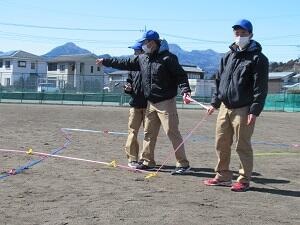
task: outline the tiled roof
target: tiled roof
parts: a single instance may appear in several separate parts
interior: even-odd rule
[[[49,59],[48,62],[71,62],[83,60],[87,59],[91,59],[96,60],[98,57],[94,54],[93,54],[87,53],[89,54],[84,54],[68,55],[63,55],[56,57],[52,59]]]
[[[41,60],[45,60],[41,57],[27,52],[20,50],[16,50],[18,51],[13,51],[5,52],[0,54],[0,58],[15,58],[26,59]]]

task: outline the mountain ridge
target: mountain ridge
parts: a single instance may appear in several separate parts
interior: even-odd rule
[[[216,52],[212,49],[202,50],[197,50],[187,51],[182,49],[179,45],[175,44],[169,44],[170,53],[171,52],[177,56],[180,64],[189,65],[196,65],[202,69],[208,74],[213,74],[217,70],[220,59],[223,54]],[[66,43],[66,44],[56,47],[47,53],[43,55],[43,57],[50,58],[56,57],[61,55],[80,54],[87,54],[92,52],[82,48],[71,42]],[[108,54],[102,54],[97,57],[108,58],[113,57]],[[119,58],[129,57],[129,55],[125,55],[121,56],[115,56]]]

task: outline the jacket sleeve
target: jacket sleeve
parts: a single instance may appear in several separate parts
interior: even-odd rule
[[[253,86],[253,101],[250,107],[249,114],[253,114],[257,116],[262,112],[264,106],[268,91],[268,74],[269,66],[268,59],[263,55],[259,55],[256,60],[256,62],[253,69],[254,74],[253,75],[253,81],[254,79]]]
[[[133,82],[133,76],[132,71],[129,71],[128,76],[126,80],[126,82],[132,84]]]
[[[132,71],[129,71],[128,76],[126,80],[127,85],[129,83],[132,87],[133,83],[133,76]],[[133,91],[132,90],[130,91],[125,90],[125,89],[124,87],[124,92],[127,94],[132,95]]]
[[[216,72],[215,77],[215,81],[216,87],[215,91],[212,96],[211,103],[212,106],[217,109],[219,108],[221,104],[221,100],[218,98],[219,88],[221,76],[222,72],[223,73],[225,65],[225,58],[227,57],[222,57],[219,68],[220,69]]]
[[[132,58],[123,59],[113,58],[107,58],[103,59],[103,63],[102,64],[107,67],[110,67],[121,70],[135,71],[139,71],[140,69],[139,63],[139,59],[137,55],[136,57]]]
[[[188,77],[186,73],[183,69],[181,65],[179,64],[177,56],[173,55],[169,58],[168,63],[168,68],[172,74],[176,77],[178,86],[181,90],[181,94],[183,95],[184,93],[191,92],[191,90],[189,84]]]

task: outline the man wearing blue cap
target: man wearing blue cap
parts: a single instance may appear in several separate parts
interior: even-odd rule
[[[182,94],[189,95],[191,91],[189,85],[187,75],[180,65],[176,56],[168,51],[168,46],[162,44],[163,42],[159,39],[159,35],[156,31],[150,30],[144,33],[142,38],[138,42],[142,43],[142,48],[145,53],[133,59],[123,60],[119,60],[115,58],[111,59],[97,59],[96,63],[101,64],[123,70],[141,71],[142,82],[144,95],[148,101],[144,131],[145,133],[142,156],[143,164],[137,167],[139,169],[153,169],[156,164],[154,158],[154,149],[161,124],[172,144],[175,150],[183,141],[178,127],[179,123],[176,105],[176,98],[178,86],[181,90]],[[189,162],[186,157],[184,146],[183,145],[175,152],[176,162],[176,167],[172,174],[182,174],[190,171]]]
[[[131,107],[129,111],[128,132],[128,136],[127,141],[125,147],[125,151],[127,155],[128,161],[128,166],[132,168],[136,168],[139,164],[138,163],[139,157],[139,153],[138,132],[142,123],[144,127],[146,109],[147,105],[147,101],[143,93],[140,72],[141,71],[130,71],[128,75],[127,82],[124,87],[124,91],[131,96],[129,103]],[[136,42],[135,45],[128,47],[134,50],[134,56],[136,57],[143,53],[142,46],[141,42]]]
[[[220,68],[216,75],[216,89],[211,102],[211,106],[208,110],[208,114],[212,114],[215,109],[219,109],[216,127],[216,149],[218,157],[218,162],[215,170],[217,175],[212,179],[205,180],[204,183],[209,186],[231,186],[231,190],[239,192],[245,191],[250,188],[250,181],[253,169],[253,152],[251,144],[251,139],[254,129],[256,118],[262,112],[267,94],[268,86],[268,69],[269,65],[268,60],[262,52],[262,48],[260,44],[252,39],[253,35],[253,28],[250,21],[243,19],[232,25],[235,42],[230,47],[230,51],[225,54],[221,60]],[[240,163],[239,176],[236,183],[232,184],[232,172],[229,168],[231,152],[231,146],[235,135],[236,150],[240,159]]]

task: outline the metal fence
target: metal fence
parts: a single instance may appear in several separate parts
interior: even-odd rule
[[[113,93],[122,91],[122,85],[125,83],[126,79],[125,77],[114,77],[114,79],[110,80],[107,74],[103,75],[99,75],[73,74],[60,74],[59,72],[55,73],[32,73],[2,72],[0,75],[0,92],[41,92],[43,91],[61,93],[92,93],[113,92]],[[50,88],[46,89],[47,84]]]
[[[75,75],[39,74],[16,73],[12,76],[7,73],[0,73],[0,102],[5,103],[5,102],[22,103],[55,104],[70,104],[93,105],[104,105],[127,106],[130,98],[131,97],[123,93],[123,85],[126,81],[126,77],[115,77],[110,80],[108,76],[82,75]],[[267,97],[264,110],[269,111],[277,111],[300,112],[300,93],[287,93],[269,94]],[[177,96],[177,106],[180,108],[200,108],[200,106],[192,104],[184,105],[182,101],[182,96]],[[209,103],[211,99],[210,97],[193,96],[194,99],[200,102]],[[49,87],[46,86],[50,83]]]

